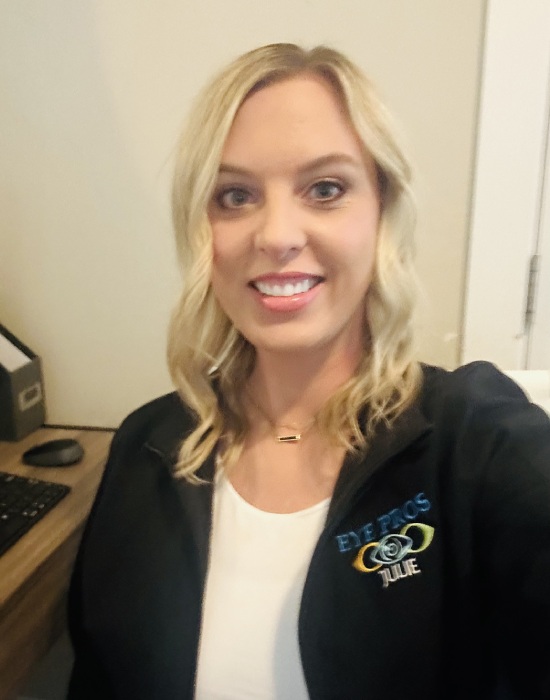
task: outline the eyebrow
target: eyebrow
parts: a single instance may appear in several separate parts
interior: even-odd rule
[[[330,153],[307,162],[298,168],[298,174],[306,174],[328,165],[333,165],[346,164],[355,167],[362,167],[363,163],[359,162],[356,158],[344,153]],[[245,168],[240,167],[229,163],[221,163],[219,169],[219,174],[233,174],[247,176],[253,175],[253,173]]]

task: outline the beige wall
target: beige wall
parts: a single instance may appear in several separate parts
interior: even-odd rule
[[[418,267],[426,292],[421,328],[422,358],[452,367],[457,362],[460,325],[485,2],[481,0],[345,0],[338,4],[331,0],[234,0],[230,3],[219,0],[125,0],[109,1],[27,0],[14,3],[0,0],[0,320],[43,357],[49,422],[115,426],[125,413],[144,401],[171,388],[164,362],[165,326],[178,289],[168,207],[171,151],[189,101],[211,72],[243,50],[271,41],[325,42],[345,51],[371,74],[402,125],[416,168],[419,207]]]

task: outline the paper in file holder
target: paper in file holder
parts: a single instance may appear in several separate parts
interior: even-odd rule
[[[42,425],[45,419],[45,410],[43,382],[40,358],[17,338],[0,324],[0,440],[6,440],[13,441],[21,439]]]

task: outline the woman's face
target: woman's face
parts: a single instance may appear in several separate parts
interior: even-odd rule
[[[305,74],[263,88],[247,99],[238,111],[223,150],[217,182],[209,210],[213,239],[212,287],[218,301],[237,329],[261,352],[299,352],[322,348],[360,358],[364,345],[365,297],[372,278],[380,210],[376,171],[373,161],[366,155],[333,90],[321,77]]]

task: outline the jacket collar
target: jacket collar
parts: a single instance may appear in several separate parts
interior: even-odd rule
[[[210,536],[213,490],[211,486],[214,480],[215,466],[215,455],[213,451],[197,472],[197,476],[206,483],[192,484],[184,479],[178,479],[173,482],[195,542],[199,572],[203,586],[206,575]],[[180,446],[185,437],[190,433],[196,423],[196,419],[190,411],[182,402],[177,394],[173,393],[167,397],[163,416],[156,423],[145,444],[148,450],[158,455],[172,475],[176,463]]]
[[[431,430],[431,424],[424,415],[421,409],[421,396],[389,426],[380,424],[365,453],[349,454],[344,461],[335,489],[330,510],[340,509],[341,505],[360,488],[361,484],[372,476],[384,462],[397,454]],[[181,442],[192,430],[195,424],[195,419],[192,413],[182,402],[175,392],[166,397],[163,420],[157,421],[146,443],[147,448],[161,455],[166,464],[173,470]],[[208,458],[198,471],[197,476],[205,481],[212,482],[215,470],[214,454],[210,454]]]
[[[186,436],[190,434],[196,423],[196,419],[191,411],[181,400],[178,393],[174,392],[165,397],[166,403],[163,416],[155,424],[146,442],[146,448],[160,455],[169,468],[173,470],[177,460],[179,448]],[[211,455],[196,473],[199,478],[210,481],[214,478],[214,462],[213,455]]]

